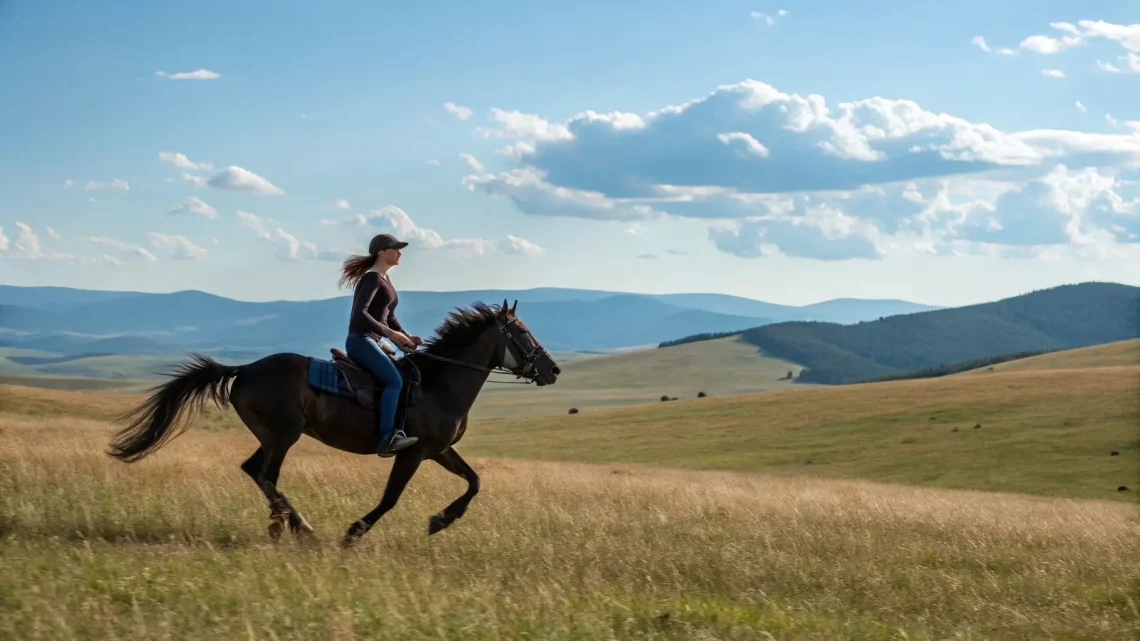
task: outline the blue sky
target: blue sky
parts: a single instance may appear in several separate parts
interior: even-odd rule
[[[379,231],[394,231],[413,243],[393,277],[400,288],[438,290],[561,286],[649,292],[712,291],[796,304],[838,297],[896,297],[936,304],[965,304],[1085,279],[1140,283],[1140,14],[1126,2],[1102,3],[1092,12],[1075,2],[882,2],[873,4],[825,1],[684,3],[435,3],[430,7],[380,7],[370,3],[96,3],[0,1],[0,283],[153,291],[197,289],[248,300],[334,297],[339,262]]]

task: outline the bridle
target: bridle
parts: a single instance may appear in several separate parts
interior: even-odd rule
[[[489,383],[504,384],[533,384],[538,374],[536,363],[538,359],[546,353],[546,349],[537,343],[521,358],[517,355],[524,350],[517,337],[520,330],[517,324],[517,317],[513,317],[505,323],[496,318],[496,323],[499,331],[495,354],[496,365],[490,368],[472,363],[438,355],[425,351],[413,351],[411,354],[466,367],[488,373],[511,374],[524,381],[488,381]],[[503,367],[507,351],[513,345],[512,353],[522,366],[521,372],[517,373]]]

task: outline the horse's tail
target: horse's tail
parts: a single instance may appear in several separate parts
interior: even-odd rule
[[[203,402],[209,397],[220,409],[230,403],[230,390],[226,384],[237,376],[241,368],[221,364],[208,357],[191,353],[191,362],[180,365],[172,380],[151,389],[152,394],[142,404],[123,415],[115,422],[130,421],[116,435],[110,447],[109,455],[126,462],[134,462],[150,454],[181,433],[188,427],[191,416],[201,411]],[[184,412],[189,405],[190,414]]]

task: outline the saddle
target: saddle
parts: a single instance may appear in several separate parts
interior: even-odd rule
[[[350,396],[366,409],[372,410],[378,408],[381,389],[372,373],[354,361],[342,349],[330,348],[333,366],[338,370],[345,389],[345,396]],[[411,360],[405,358],[400,360],[393,359],[403,380],[403,385],[401,390],[397,407],[396,426],[403,425],[403,420],[408,408],[415,405],[419,399],[421,379],[419,369]]]

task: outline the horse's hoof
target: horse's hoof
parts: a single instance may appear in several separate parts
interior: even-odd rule
[[[302,519],[295,522],[291,518],[290,523],[290,527],[292,534],[300,536],[307,535],[311,535],[315,532],[312,526]]]
[[[449,526],[450,522],[441,514],[430,516],[428,530],[429,536],[439,532]]]
[[[282,521],[278,520],[272,520],[268,527],[268,534],[271,540],[277,541],[284,530],[284,525]]]
[[[342,538],[340,543],[343,549],[349,549],[355,547],[359,541],[361,537],[358,535],[347,533]]]

